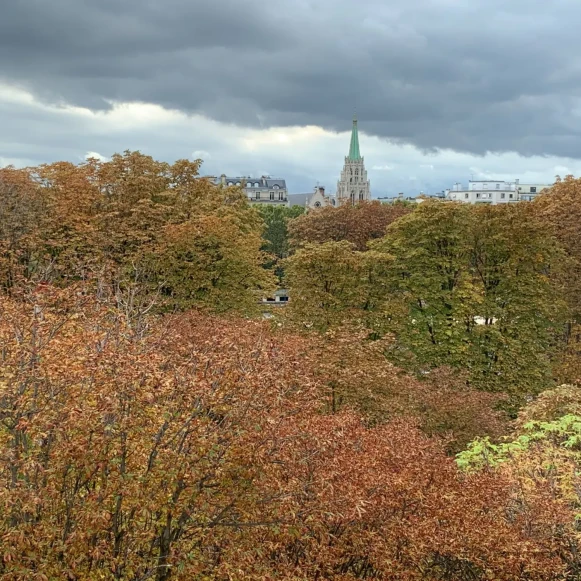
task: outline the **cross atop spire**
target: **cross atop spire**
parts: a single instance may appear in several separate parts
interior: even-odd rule
[[[354,114],[349,154],[348,158],[353,161],[361,160],[358,135],[357,120],[356,114]]]

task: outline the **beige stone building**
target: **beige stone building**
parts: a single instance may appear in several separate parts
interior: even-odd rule
[[[370,190],[370,185],[364,163],[364,159],[360,152],[357,122],[357,118],[354,116],[353,121],[349,154],[345,158],[344,166],[337,184],[337,195],[336,193],[337,204],[355,204],[361,201],[368,201],[371,199]]]

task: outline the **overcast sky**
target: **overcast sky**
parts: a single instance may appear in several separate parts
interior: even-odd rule
[[[117,151],[136,148],[161,160],[202,157],[204,174],[269,175],[286,178],[291,192],[309,191],[318,181],[333,193],[348,148],[352,114],[357,108],[361,142],[374,196],[437,191],[468,179],[520,179],[522,183],[551,182],[556,174],[581,174],[581,9],[578,0],[241,0],[7,0],[0,14],[0,164],[26,165],[63,159],[79,162],[89,153],[106,157]]]

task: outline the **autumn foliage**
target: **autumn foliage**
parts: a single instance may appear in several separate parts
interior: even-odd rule
[[[410,212],[411,208],[403,203],[383,204],[377,201],[360,203],[356,205],[342,205],[336,208],[330,206],[310,212],[291,221],[289,225],[289,233],[293,247],[299,247],[308,243],[318,243],[347,241],[355,245],[357,250],[366,250],[368,241],[385,236],[386,227],[400,217]]]
[[[2,341],[0,490],[2,553],[0,579],[274,579],[553,579],[567,570],[574,541],[569,510],[542,488],[525,498],[506,475],[460,473],[440,442],[426,438],[408,419],[368,428],[353,411],[321,416],[325,392],[304,357],[312,348],[306,339],[281,340],[263,324],[211,318],[195,312],[162,318],[142,337],[135,336],[116,312],[78,289],[64,291],[44,286],[18,300],[4,298],[1,303],[0,336]]]
[[[577,182],[569,177],[535,203],[493,208],[426,202],[417,207],[373,203],[309,211],[252,208],[240,188],[222,188],[199,176],[199,162],[160,163],[135,151],[103,160],[0,169],[0,580],[140,581],[243,580],[563,581],[581,578],[579,547],[581,418],[578,293]],[[257,300],[275,283],[274,271],[290,289],[290,304],[262,321]]]
[[[6,168],[0,171],[0,193],[2,200],[0,215],[0,285],[8,292],[21,281],[46,281],[63,286],[77,280],[92,280],[101,293],[115,294],[120,302],[139,301],[144,307],[154,301],[158,309],[170,310],[203,307],[216,311],[253,311],[261,289],[271,288],[274,278],[261,267],[266,258],[261,250],[263,221],[250,207],[243,192],[232,188],[220,188],[198,175],[199,163],[183,160],[171,164],[156,161],[138,152],[126,152],[104,162],[93,159],[79,165],[63,162],[23,169]]]

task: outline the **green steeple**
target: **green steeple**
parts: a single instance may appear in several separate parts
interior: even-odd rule
[[[348,158],[352,161],[357,161],[361,159],[358,136],[357,119],[355,115],[353,119],[353,124],[351,138],[349,154]]]

